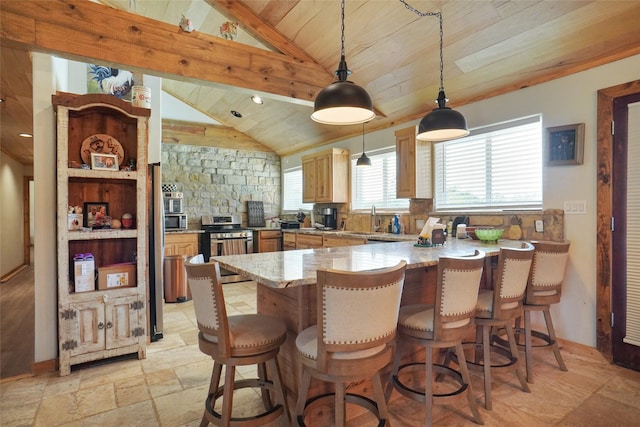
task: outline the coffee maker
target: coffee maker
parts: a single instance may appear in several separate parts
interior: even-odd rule
[[[322,215],[324,227],[327,229],[336,229],[337,225],[337,209],[333,208],[324,208],[320,210],[320,214]]]

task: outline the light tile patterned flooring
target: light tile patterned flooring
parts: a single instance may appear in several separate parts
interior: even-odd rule
[[[207,391],[212,361],[198,350],[194,306],[189,302],[165,305],[164,339],[149,345],[146,360],[131,359],[75,369],[66,378],[52,374],[3,382],[0,386],[0,425],[5,426],[198,426],[202,415],[204,397]],[[558,369],[552,354],[548,351],[535,356],[536,383],[530,385],[532,393],[522,392],[514,375],[509,373],[495,375],[493,386],[494,405],[492,411],[484,410],[481,377],[473,374],[473,387],[486,426],[640,426],[640,373],[608,364],[595,349],[565,342],[562,352],[569,371],[564,373]],[[396,427],[412,427],[423,424],[424,410],[422,405],[407,399],[394,392],[390,400],[391,424]],[[225,290],[229,314],[255,312],[255,282],[226,285]],[[458,406],[435,407],[433,413],[435,424],[443,426],[476,425],[471,421],[468,408],[462,403]],[[349,420],[349,426],[371,426],[371,417],[362,416]],[[249,406],[252,395],[242,395],[234,402],[234,406]]]

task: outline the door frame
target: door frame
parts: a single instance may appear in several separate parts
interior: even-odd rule
[[[612,131],[614,99],[640,92],[640,79],[630,82],[599,90],[597,94],[597,208],[596,227],[597,231],[596,258],[596,290],[597,294],[596,319],[597,349],[611,362],[613,361],[611,316],[612,310],[611,297],[612,273],[612,249],[611,220],[613,209],[612,175],[613,155],[613,138]]]

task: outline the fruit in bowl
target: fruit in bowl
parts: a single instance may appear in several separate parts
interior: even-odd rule
[[[477,238],[483,242],[497,242],[498,239],[502,237],[504,230],[500,228],[476,228],[475,231]]]

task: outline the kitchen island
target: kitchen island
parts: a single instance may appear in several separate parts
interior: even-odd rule
[[[373,245],[363,245],[331,248],[294,250],[289,251],[213,257],[222,267],[257,282],[257,309],[259,313],[280,317],[287,323],[288,337],[280,353],[279,359],[287,391],[295,397],[300,372],[295,362],[295,339],[298,333],[316,322],[316,270],[331,268],[355,272],[392,266],[404,260],[408,263],[401,305],[420,302],[432,303],[435,297],[438,258],[442,256],[459,256],[472,255],[476,249],[482,250],[487,256],[486,266],[491,267],[490,258],[499,254],[500,247],[520,247],[521,241],[500,240],[496,243],[488,243],[467,239],[452,239],[441,246],[425,247],[416,247],[413,242],[397,242]],[[491,268],[485,268],[484,283],[491,283]]]

